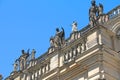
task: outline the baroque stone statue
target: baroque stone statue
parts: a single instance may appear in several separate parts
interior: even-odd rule
[[[72,26],[72,32],[74,32],[78,31],[77,26],[77,22],[73,21]]]
[[[19,63],[20,69],[21,70],[25,69],[27,66],[27,60],[29,56],[29,48],[26,53],[23,49],[22,52],[22,54],[19,59]]]
[[[52,35],[50,38],[50,46],[53,47],[54,47],[54,37]]]
[[[18,69],[18,64],[16,60],[14,64],[13,63],[14,69],[14,71],[17,71]]]
[[[20,70],[23,70],[24,68],[24,59],[20,59]]]
[[[100,2],[99,4],[98,11],[98,16],[102,16],[103,14],[103,6]]]
[[[65,33],[63,28],[61,28],[62,30],[61,32],[58,27],[57,29],[56,27],[56,32],[55,36],[50,38],[50,41],[51,47],[59,47],[65,43]]]
[[[92,5],[89,10],[89,16],[90,26],[94,27],[95,26],[99,23],[103,23],[108,21],[109,20],[109,16],[108,15],[103,13],[104,8],[102,4],[100,3],[99,2],[99,6],[97,6],[95,0],[92,0],[91,3]]]
[[[35,53],[36,53],[35,49],[33,49],[31,55],[31,59],[34,60],[35,58]]]
[[[97,18],[98,13],[97,15],[98,11],[98,6],[96,4],[95,0],[92,0],[91,3],[92,5],[90,9],[89,10],[89,16],[90,24],[93,28],[93,26],[96,26],[97,22],[96,24]]]
[[[98,11],[98,19],[99,23],[103,23],[105,20],[105,15],[103,13],[103,6],[100,2],[99,4]]]
[[[104,8],[102,4],[100,3],[99,2],[98,13],[98,19],[99,23],[103,23],[108,21],[109,19],[109,18],[108,14],[104,14],[103,12]]]

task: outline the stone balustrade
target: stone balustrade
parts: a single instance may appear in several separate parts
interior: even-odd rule
[[[108,13],[109,17],[109,19],[112,19],[116,17],[120,14],[120,6],[117,7],[113,9],[113,10]]]
[[[63,56],[64,54],[63,58],[64,56],[63,61],[64,59],[63,63],[66,64],[74,60],[77,56],[81,54],[86,50],[85,48],[86,44],[85,46],[86,43],[80,43],[76,45],[65,52],[64,52]]]

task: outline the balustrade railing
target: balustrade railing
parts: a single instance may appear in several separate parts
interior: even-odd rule
[[[71,48],[65,52],[64,52],[63,56],[64,54],[63,59],[64,57],[63,61],[64,59],[63,63],[66,64],[74,60],[75,60],[76,57],[81,54],[85,51],[85,46],[87,45],[83,45],[87,43],[79,43],[79,44]]]
[[[119,6],[115,8],[109,12],[108,11],[109,19],[112,19],[116,17],[120,14],[120,6]]]

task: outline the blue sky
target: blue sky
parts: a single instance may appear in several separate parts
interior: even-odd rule
[[[68,37],[72,30],[71,25],[73,21],[77,21],[78,23],[78,28],[79,30],[84,27],[89,23],[88,15],[88,11],[91,5],[90,0],[0,0],[0,72],[4,77],[4,78],[8,76],[13,69],[12,63],[13,65],[14,61],[14,60],[18,58],[21,54],[21,50],[24,49],[27,51],[28,48],[32,49],[30,50],[34,49],[37,51],[36,56],[37,57],[46,52],[49,47],[49,40],[50,36],[54,36],[55,32],[55,30],[57,27],[59,28],[63,27],[65,30],[66,34],[66,38]],[[96,0],[96,2],[97,4],[102,3],[104,6],[104,11],[105,13],[112,9],[120,4],[120,1],[118,0]]]

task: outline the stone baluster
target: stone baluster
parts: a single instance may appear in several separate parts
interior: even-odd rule
[[[68,56],[68,60],[71,61],[71,55],[70,51],[67,51]]]
[[[70,50],[69,53],[70,58],[72,58],[72,50]]]
[[[64,63],[66,60],[66,52],[64,55],[64,59],[63,57],[64,61],[63,59]]]
[[[27,74],[24,74],[24,80],[27,80]]]
[[[48,62],[48,71],[50,71],[50,62]]]
[[[77,53],[81,54],[82,52],[82,43],[80,43],[79,46],[79,52]]]
[[[41,67],[39,70],[39,77],[41,74]]]
[[[74,46],[73,51],[73,58],[77,57],[76,56],[76,48]]]
[[[76,47],[76,57],[78,54],[78,44]]]
[[[35,80],[38,80],[38,71],[36,71],[35,74]]]
[[[33,72],[33,80],[35,80],[35,72]]]
[[[46,67],[46,72],[48,72],[48,62],[45,67]]]
[[[45,74],[47,72],[46,69],[46,65],[45,63],[44,68]]]
[[[72,55],[71,58],[73,58],[74,54],[74,49],[72,47],[71,52]]]
[[[79,55],[78,54],[78,44],[75,48],[75,54],[76,52],[75,56]]]
[[[87,38],[84,38],[84,44],[83,42],[84,47],[84,51],[85,51],[87,47],[86,42],[87,42]]]
[[[31,74],[29,71],[27,80],[32,80],[32,72]]]
[[[71,58],[70,57],[69,51],[67,52],[68,60],[69,62]]]
[[[65,61],[68,61],[68,53],[65,53]]]
[[[32,76],[31,74],[32,77],[32,80],[34,80],[34,74],[32,72]]]
[[[44,66],[42,66],[41,71],[42,69],[42,74],[44,74]]]
[[[80,52],[80,46],[78,44],[77,49],[78,55]]]

